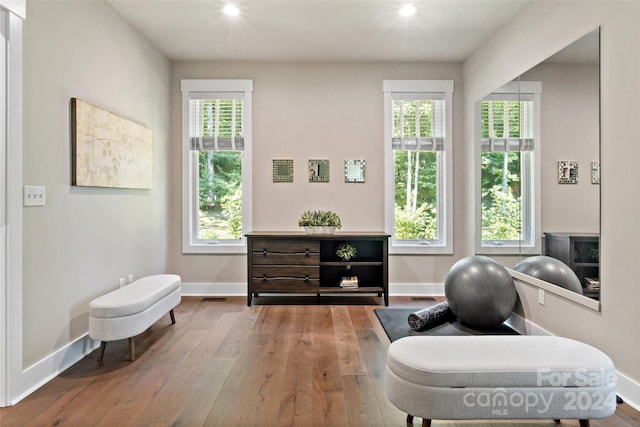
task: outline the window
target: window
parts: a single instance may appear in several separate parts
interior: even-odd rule
[[[251,229],[251,122],[252,80],[181,80],[183,119],[183,144],[183,253],[237,253],[245,251],[244,233]]]
[[[383,84],[385,100],[385,220],[387,232],[391,234],[390,253],[452,253],[452,171],[451,162],[452,140],[452,103],[453,81],[409,81],[387,80]]]
[[[539,205],[536,194],[538,176],[536,174],[539,155],[539,131],[538,120],[539,114],[540,82],[514,82],[487,96],[479,104],[479,138],[480,144],[479,157],[480,172],[479,201],[480,225],[477,240],[481,244],[476,248],[478,253],[496,254],[503,253],[539,253],[539,242],[536,236],[539,229]]]

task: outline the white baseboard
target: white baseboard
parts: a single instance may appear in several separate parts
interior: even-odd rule
[[[389,283],[389,294],[392,296],[421,296],[425,297],[430,296],[444,296],[444,283]]]
[[[640,412],[640,383],[633,380],[620,372],[616,371],[617,383],[617,393],[625,402],[636,410]]]
[[[87,333],[60,349],[56,351],[22,371],[20,378],[14,379],[16,386],[16,396],[12,398],[9,404],[13,406],[67,369],[85,357],[99,346],[99,342],[91,339]]]
[[[221,296],[247,296],[247,283],[183,283],[181,285],[181,292],[182,296],[202,296],[206,297],[208,296],[212,297]]]
[[[505,322],[507,325],[522,335],[552,335],[551,333],[533,323],[519,315],[513,312],[511,315]]]

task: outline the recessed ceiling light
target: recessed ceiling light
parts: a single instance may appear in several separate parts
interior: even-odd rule
[[[235,5],[231,4],[228,4],[223,7],[223,13],[228,16],[237,16],[241,13],[240,12],[239,8]]]
[[[406,4],[400,8],[399,13],[402,16],[409,16],[414,15],[417,11],[417,9],[415,5],[411,4]]]

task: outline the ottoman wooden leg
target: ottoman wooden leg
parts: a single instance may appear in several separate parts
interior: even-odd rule
[[[580,427],[590,427],[590,421],[588,420],[580,419],[579,421]]]
[[[129,337],[131,338],[128,338],[129,350],[129,359],[130,361],[134,361],[135,359],[135,349],[134,344],[133,337]]]
[[[431,427],[431,420],[429,419],[423,419],[422,423],[422,427]]]
[[[101,343],[98,355],[98,360],[97,358],[98,363],[101,363],[103,359],[103,357],[105,350],[107,342],[105,341],[101,341]]]
[[[408,426],[411,425],[413,425],[413,419],[414,419],[413,415],[407,414],[407,417],[406,422]]]
[[[172,309],[171,308],[170,312],[169,312],[172,324],[175,324],[176,323],[175,319],[174,310]]]

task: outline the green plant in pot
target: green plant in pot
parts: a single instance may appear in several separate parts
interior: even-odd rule
[[[340,243],[336,249],[335,254],[344,261],[348,261],[356,256],[357,252],[357,249],[349,243]]]
[[[335,212],[318,210],[320,211],[304,211],[298,222],[298,225],[304,228],[309,233],[332,233],[337,229],[341,229],[341,221],[339,216]]]

